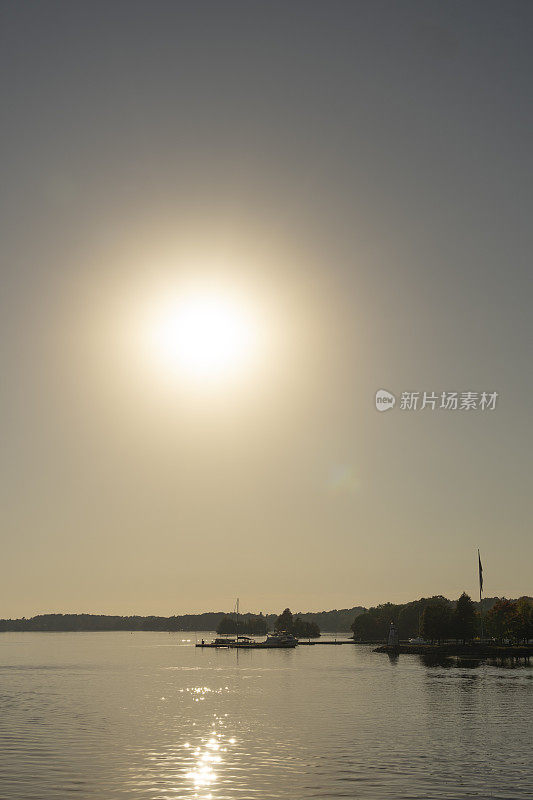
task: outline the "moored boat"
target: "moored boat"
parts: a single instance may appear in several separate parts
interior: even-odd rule
[[[286,631],[277,631],[267,635],[266,641],[259,642],[251,637],[241,635],[234,638],[216,638],[211,642],[207,643],[203,640],[195,645],[198,647],[221,648],[238,649],[270,649],[293,648],[298,645],[298,639],[290,633]]]
[[[298,644],[298,640],[292,633],[285,631],[275,631],[267,636],[266,642],[260,644],[260,646],[268,648],[293,648]]]
[[[196,644],[197,647],[223,648],[238,649],[268,649],[293,648],[298,645],[298,640],[291,632],[284,630],[276,630],[272,633],[268,634],[265,641],[260,642],[249,636],[238,633],[239,625],[239,598],[237,597],[235,609],[235,628],[237,635],[231,638],[218,636],[211,642],[205,642],[202,638],[201,643]]]

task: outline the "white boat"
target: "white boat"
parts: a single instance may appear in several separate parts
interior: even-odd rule
[[[276,631],[267,635],[267,640],[259,645],[268,648],[294,648],[298,643],[298,639],[289,632],[285,631]]]

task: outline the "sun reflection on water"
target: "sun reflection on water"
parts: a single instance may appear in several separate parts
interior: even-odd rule
[[[193,796],[202,800],[210,800],[213,794],[199,794],[198,791],[203,792],[210,789],[218,779],[217,766],[223,763],[222,753],[227,752],[227,746],[223,746],[225,742],[225,737],[222,729],[226,727],[224,719],[214,714],[215,719],[211,724],[212,729],[207,736],[201,738],[200,743],[193,751],[193,767],[187,766],[185,776],[197,793]],[[185,750],[191,750],[191,744],[187,741],[182,745]],[[231,744],[236,744],[236,738],[232,737],[226,741]]]
[[[168,702],[163,705],[161,694],[157,696],[158,703],[157,712],[153,717],[155,729],[164,734],[165,744],[142,749],[144,760],[143,768],[131,769],[136,774],[131,780],[132,791],[136,793],[145,791],[161,800],[229,800],[228,788],[234,784],[238,744],[235,735],[234,724],[220,708],[214,714],[208,703],[227,702],[221,695],[231,694],[229,687],[222,685],[217,686],[193,685],[176,688],[174,692],[167,690],[164,696]],[[195,705],[203,700],[209,700],[202,706]]]
[[[212,693],[215,694],[220,694],[224,692],[229,692],[229,687],[225,686],[217,689],[212,689],[209,687],[188,687],[185,689],[180,689],[179,692],[182,693],[190,693],[193,697],[193,701],[198,702],[204,700],[207,695]]]

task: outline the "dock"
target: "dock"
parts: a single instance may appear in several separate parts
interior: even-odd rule
[[[252,642],[244,644],[236,644],[232,642],[224,643],[200,642],[195,644],[196,647],[201,648],[230,649],[293,649],[293,647],[275,645],[271,645],[259,642]],[[320,641],[300,641],[294,647],[299,646],[323,646],[330,645],[334,646],[346,644],[354,644],[353,638],[348,640]]]
[[[322,641],[299,641],[299,646],[306,646],[333,645],[354,644],[354,639],[348,639],[346,640]]]

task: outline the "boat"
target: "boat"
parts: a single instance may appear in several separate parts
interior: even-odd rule
[[[260,647],[269,648],[295,648],[298,644],[298,640],[292,633],[285,631],[276,631],[268,635],[265,642],[259,644]]]
[[[268,635],[265,641],[259,642],[248,636],[238,636],[236,641],[228,646],[231,648],[266,649],[293,648],[298,645],[298,639],[289,632],[285,631],[276,631]]]
[[[233,612],[235,619],[235,635],[223,635],[216,637],[213,641],[207,642],[203,639],[195,645],[198,647],[225,648],[247,648],[255,645],[256,643],[251,637],[239,634],[239,598],[237,598]]]
[[[292,648],[298,646],[298,639],[290,632],[281,630],[268,634],[266,640],[262,641],[258,641],[254,638],[238,633],[239,623],[239,599],[237,598],[235,609],[235,628],[237,632],[236,636],[230,638],[221,636],[217,637],[212,642],[205,642],[202,638],[201,643],[197,643],[195,647],[216,648],[245,649],[269,649]]]
[[[257,643],[252,637],[244,635],[238,635],[229,647],[238,648],[247,648],[256,645]]]
[[[235,638],[225,638],[217,637],[211,642],[200,641],[195,647],[215,648],[244,649],[272,649],[293,648],[298,645],[298,639],[289,632],[285,631],[277,631],[267,635],[266,641],[258,641],[248,636],[239,635]]]

